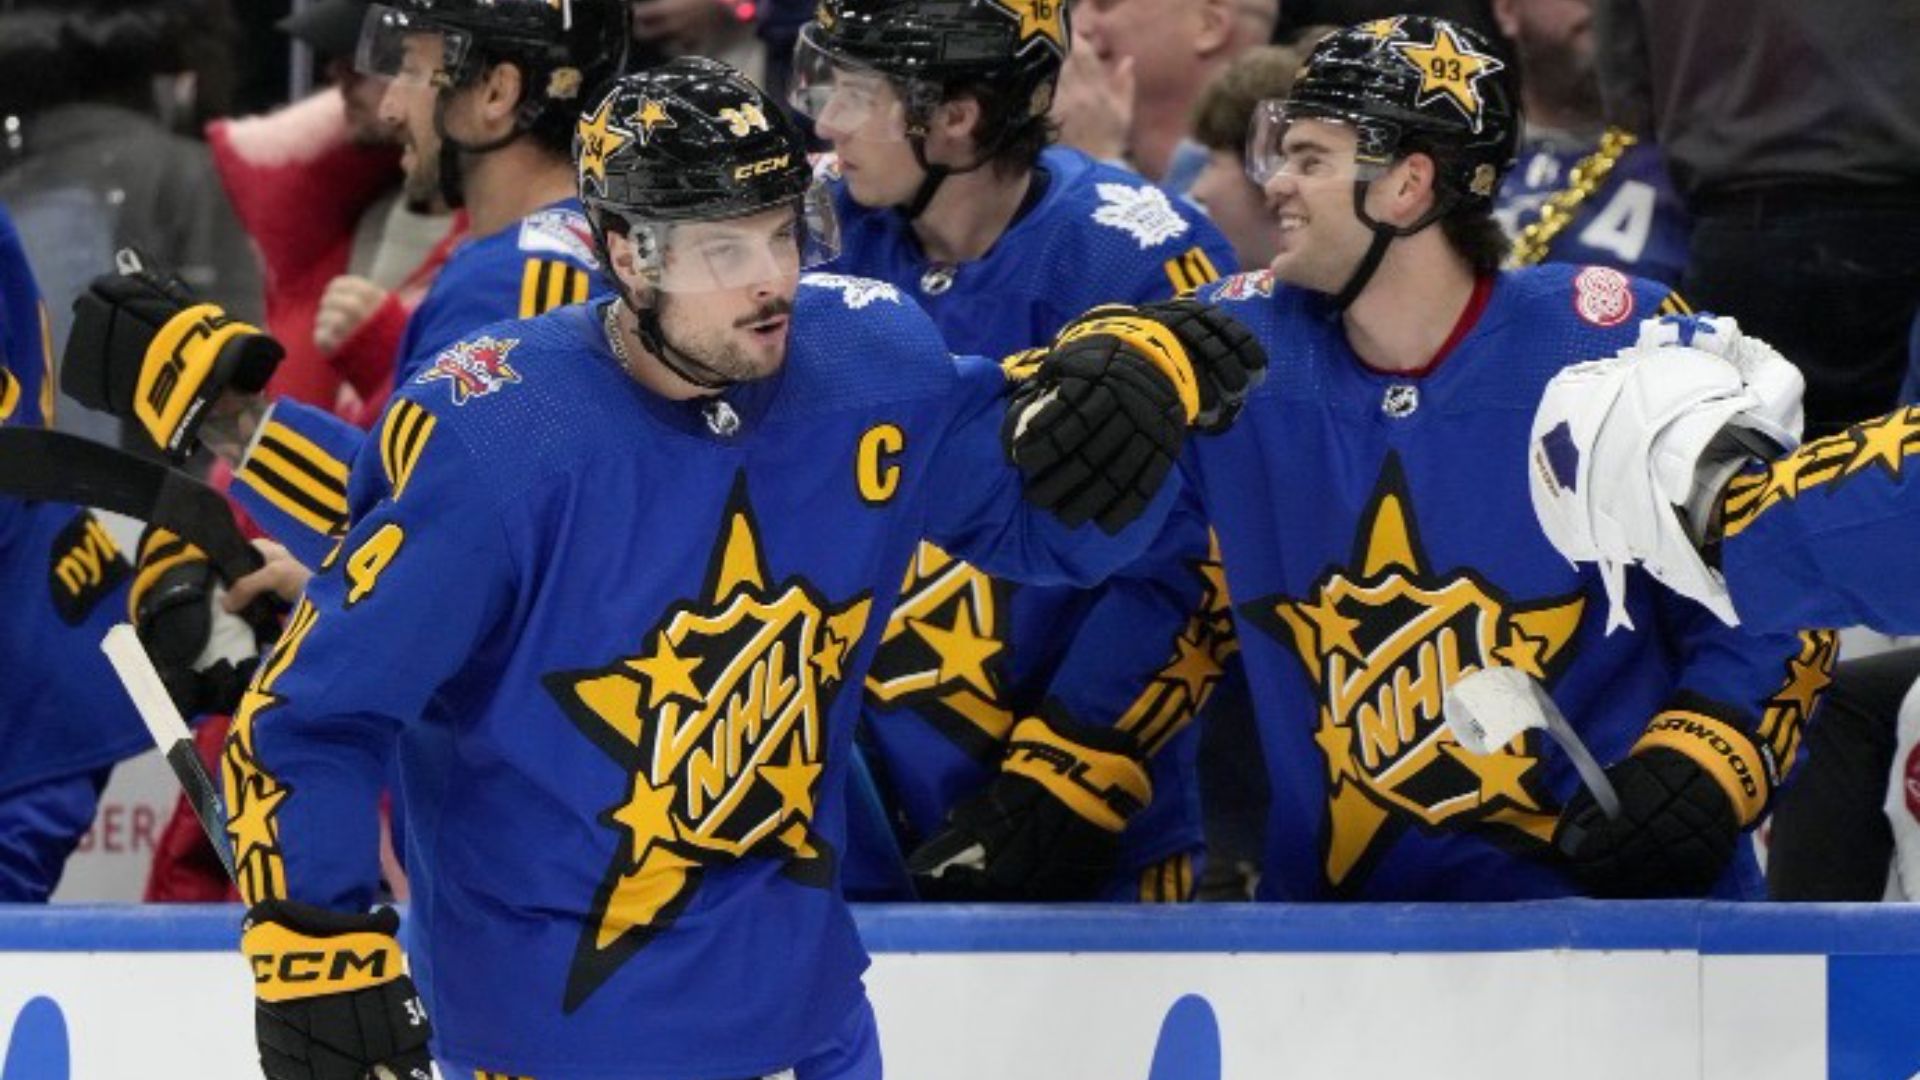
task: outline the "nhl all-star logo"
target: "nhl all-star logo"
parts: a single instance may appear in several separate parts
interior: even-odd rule
[[[1348,565],[1330,567],[1300,593],[1267,595],[1238,606],[1242,617],[1296,654],[1320,702],[1312,736],[1326,766],[1326,807],[1321,834],[1324,882],[1337,895],[1349,895],[1363,885],[1372,867],[1407,827],[1427,831],[1492,828],[1501,839],[1537,848],[1550,840],[1558,812],[1541,780],[1537,733],[1529,733],[1485,756],[1469,753],[1450,735],[1440,705],[1447,686],[1472,671],[1494,665],[1515,667],[1551,685],[1570,660],[1572,639],[1586,604],[1582,593],[1528,600],[1512,597],[1471,568],[1438,569],[1422,543],[1407,482],[1397,457],[1389,456],[1360,524]]]
[[[736,476],[699,597],[670,606],[639,639],[590,668],[549,673],[542,682],[577,730],[623,774],[605,794],[612,801],[598,821],[613,835],[613,855],[586,914],[562,1008],[571,1013],[686,908],[707,869],[751,858],[777,859],[789,881],[824,889],[833,885],[832,851],[815,827],[830,734],[826,714],[847,686],[850,660],[873,606],[869,592],[835,604],[805,578],[774,579],[741,475]]]
[[[1177,213],[1163,191],[1150,185],[1132,185],[1116,183],[1096,184],[1096,192],[1104,203],[1094,211],[1093,219],[1096,223],[1125,232],[1132,236],[1143,251],[1165,242],[1183,235],[1191,229],[1189,223]]]
[[[802,285],[839,290],[846,307],[856,310],[863,309],[879,300],[897,305],[901,303],[900,291],[892,284],[865,278],[833,274],[809,274],[802,277]]]

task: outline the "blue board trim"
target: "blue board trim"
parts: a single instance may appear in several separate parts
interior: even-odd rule
[[[864,941],[874,952],[1230,952],[1425,953],[1502,952],[1556,949],[1697,951],[1710,954],[1920,955],[1920,905],[1793,905],[1671,901],[1638,903],[1556,900],[1505,904],[1417,905],[1328,905],[1060,906],[1056,907],[869,905],[854,909]],[[228,905],[73,906],[0,906],[0,951],[225,951],[237,949],[241,908]]]

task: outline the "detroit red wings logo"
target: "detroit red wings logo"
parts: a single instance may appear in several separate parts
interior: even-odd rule
[[[1633,314],[1634,302],[1630,280],[1620,272],[1609,268],[1596,266],[1583,269],[1574,280],[1576,310],[1582,319],[1596,326],[1608,328],[1624,323]]]
[[[453,405],[465,405],[469,399],[493,393],[508,384],[521,382],[521,376],[508,362],[508,356],[519,343],[519,339],[499,339],[484,336],[459,342],[438,355],[432,363],[416,377],[415,382],[423,384],[445,379],[451,387]]]

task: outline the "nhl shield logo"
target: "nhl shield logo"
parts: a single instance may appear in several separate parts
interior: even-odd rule
[[[1403,473],[1396,457],[1388,457],[1348,567],[1330,569],[1301,597],[1270,596],[1241,605],[1244,616],[1293,650],[1316,688],[1319,705],[1314,741],[1326,759],[1328,804],[1323,835],[1325,881],[1337,895],[1357,889],[1394,834],[1409,826],[1427,830],[1496,826],[1515,831],[1527,842],[1544,843],[1553,831],[1556,810],[1540,781],[1535,732],[1484,757],[1464,751],[1445,726],[1440,705],[1447,686],[1470,672],[1494,665],[1514,666],[1549,682],[1562,668],[1586,601],[1580,593],[1526,604],[1514,602],[1470,569],[1435,573],[1419,540]]]
[[[565,1007],[570,1013],[685,908],[706,867],[753,857],[780,860],[789,879],[825,888],[832,882],[832,853],[813,828],[826,763],[826,713],[846,682],[845,665],[865,626],[871,603],[867,594],[833,608],[802,578],[775,585],[762,552],[741,476],[736,482],[702,596],[668,610],[633,653],[600,668],[551,674],[543,681],[577,728],[626,772],[629,780],[600,819],[617,836],[616,853],[593,903],[568,982]]]

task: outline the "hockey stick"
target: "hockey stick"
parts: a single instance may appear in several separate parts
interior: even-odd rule
[[[1619,819],[1622,807],[1612,782],[1545,690],[1529,674],[1512,667],[1489,667],[1468,675],[1449,686],[1442,702],[1446,724],[1460,746],[1480,756],[1492,753],[1529,729],[1544,730],[1565,752],[1608,819]]]
[[[228,585],[263,565],[263,559],[241,532],[224,497],[214,489],[158,462],[66,433],[24,428],[0,428],[0,494],[24,499],[71,503],[110,511],[164,528],[204,551],[217,573]]]
[[[226,835],[226,816],[213,781],[203,767],[186,726],[131,624],[119,623],[109,630],[100,645],[132,700],[156,745],[160,748],[230,879],[235,875],[234,857]]]

